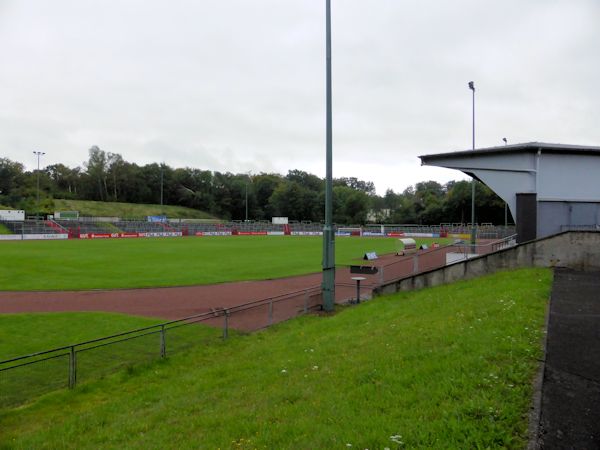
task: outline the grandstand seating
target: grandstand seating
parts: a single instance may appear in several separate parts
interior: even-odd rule
[[[43,220],[7,221],[1,222],[14,234],[53,234],[67,231],[72,237],[82,233],[149,233],[180,232],[184,235],[193,235],[205,233],[232,232],[250,233],[281,232],[287,230],[292,232],[320,232],[324,229],[322,223],[306,221],[290,221],[288,225],[274,224],[269,221],[234,221],[222,222],[187,219],[172,219],[167,222],[151,222],[144,220],[126,220],[118,218],[83,218],[76,219],[58,219],[53,222]],[[362,226],[358,225],[334,225],[335,228],[362,228],[363,232],[382,233],[398,232],[411,233],[439,233],[445,231],[455,234],[470,234],[471,229],[469,224],[416,225],[412,224],[378,225],[371,224]],[[514,234],[514,227],[495,227],[489,224],[478,225],[477,233],[479,238],[488,239],[497,239]]]
[[[36,220],[28,219],[23,221],[2,221],[1,223],[9,230],[14,234],[56,234],[60,231],[51,226],[44,220]]]

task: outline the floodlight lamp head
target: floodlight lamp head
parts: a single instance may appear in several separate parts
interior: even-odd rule
[[[507,144],[507,137],[506,139],[505,137],[501,139],[504,141],[505,145]]]
[[[468,84],[469,89],[473,90],[474,91],[475,91],[474,82],[472,81],[471,80]]]

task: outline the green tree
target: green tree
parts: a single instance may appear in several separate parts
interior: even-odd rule
[[[292,220],[304,220],[319,221],[322,217],[322,208],[319,208],[320,203],[320,196],[318,192],[309,189],[297,182],[293,182],[287,181],[279,185],[274,191],[270,199],[270,203],[277,216],[282,216],[287,217]]]
[[[285,178],[291,182],[295,182],[307,189],[317,192],[323,191],[325,186],[324,185],[324,180],[312,174],[310,174],[304,171],[296,170],[290,170]]]
[[[100,149],[98,146],[94,145],[89,150],[89,156],[88,161],[83,165],[85,166],[87,175],[95,187],[90,190],[90,194],[93,196],[92,200],[97,200],[104,201],[108,199],[107,170],[108,158],[106,152]]]
[[[0,203],[8,206],[12,206],[19,202],[22,196],[21,188],[23,187],[25,180],[24,168],[22,164],[11,160],[7,158],[0,158]]]
[[[122,177],[120,176],[125,164],[124,160],[120,154],[112,153],[108,152],[106,156],[106,175],[105,179],[109,180],[107,184],[110,185],[110,189],[107,186],[107,199],[109,198],[108,191],[110,190],[112,200],[114,201],[118,201],[120,196],[119,193],[122,189],[119,189]]]
[[[347,186],[336,186],[333,190],[334,205],[333,212],[333,219],[335,223],[342,224],[365,224],[369,205],[369,197],[363,190],[357,190]]]
[[[278,186],[284,182],[282,175],[261,173],[252,177],[253,189],[256,201],[256,218],[269,220],[276,215],[272,204],[269,200]]]
[[[70,168],[60,163],[47,166],[44,171],[50,180],[50,188],[52,195],[56,198],[77,198],[78,192],[78,187],[80,179],[80,168]]]

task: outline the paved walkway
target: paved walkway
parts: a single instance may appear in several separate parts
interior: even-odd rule
[[[600,272],[580,272],[567,269],[556,269],[550,306],[545,367],[543,379],[538,448],[547,449],[575,449],[579,450],[600,448]]]

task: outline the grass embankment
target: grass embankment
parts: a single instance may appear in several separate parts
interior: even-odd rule
[[[74,312],[68,313],[5,314],[0,314],[0,360],[77,343],[163,322],[163,320],[150,318],[132,316],[123,314]]]
[[[1,224],[0,225],[0,234],[12,234],[12,233],[5,225]]]
[[[206,219],[216,219],[215,217],[205,212],[190,208],[178,206],[147,204],[126,203],[58,199],[54,199],[54,207],[56,211],[79,211],[79,216],[94,217],[102,216],[107,217],[134,218],[145,218],[146,216],[165,215],[171,218]]]
[[[63,347],[155,325],[164,322],[163,320],[108,313],[77,313],[20,314],[0,315],[0,361],[27,354]],[[112,374],[125,367],[130,370],[157,359],[162,351],[158,327],[138,333],[129,335],[127,341],[115,342],[122,337],[105,340],[101,344],[114,343],[83,351],[84,348],[95,347],[95,343],[77,347],[77,379],[79,383],[96,381],[104,376]],[[39,396],[68,386],[69,349],[54,352],[34,358],[46,360],[0,373],[0,408],[19,405],[31,401]],[[190,348],[217,342],[222,333],[219,329],[206,326],[193,325],[169,329],[166,334],[167,354],[171,355]]]
[[[124,288],[208,284],[235,281],[276,278],[317,272],[321,270],[322,239],[318,237],[270,236],[237,236],[233,237],[220,237],[113,240],[89,240],[2,242],[2,257],[0,261],[0,290],[69,290],[103,288]],[[394,252],[396,240],[391,238],[341,238],[336,240],[336,261],[338,265],[355,264],[366,251],[376,251],[381,254]]]
[[[532,391],[531,381],[541,354],[542,327],[552,276],[548,269],[527,269],[496,274],[472,281],[384,297],[343,311],[332,317],[305,316],[260,332],[204,347],[128,375],[124,373],[68,391],[52,394],[29,406],[0,413],[0,442],[11,448],[168,448],[309,449],[384,448],[524,448],[526,441],[527,413]]]

